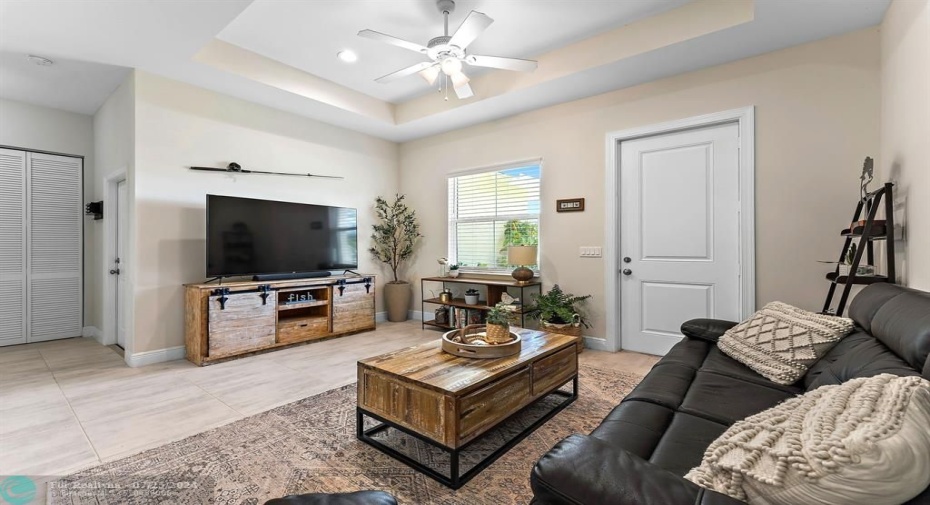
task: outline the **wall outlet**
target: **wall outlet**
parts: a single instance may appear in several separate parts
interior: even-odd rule
[[[602,248],[599,246],[581,246],[579,253],[580,257],[594,258],[602,256]]]

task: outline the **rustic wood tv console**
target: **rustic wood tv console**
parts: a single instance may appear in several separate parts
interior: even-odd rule
[[[202,365],[215,361],[303,342],[350,334],[375,328],[375,276],[364,275],[270,281],[241,281],[237,282],[190,284],[185,285],[186,322],[185,327],[186,358],[195,364]]]

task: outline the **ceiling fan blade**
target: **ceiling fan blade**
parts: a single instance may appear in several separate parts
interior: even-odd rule
[[[460,99],[465,99],[474,96],[474,94],[469,84],[467,82],[459,86],[454,88],[456,96]]]
[[[436,64],[433,61],[429,61],[416,64],[411,66],[375,79],[376,82],[383,83],[389,82],[423,71]]]
[[[423,77],[430,85],[434,85],[441,71],[441,66],[438,64],[433,64],[433,66],[419,72],[419,76]]]
[[[536,69],[538,64],[536,61],[523,59],[476,55],[469,55],[465,57],[465,62],[473,66],[495,68],[514,71],[532,72]]]
[[[464,49],[492,24],[494,20],[485,14],[475,11],[471,11],[452,37],[448,44]]]
[[[452,86],[455,88],[468,84],[471,80],[461,71],[456,73],[449,76],[450,81],[452,82]]]
[[[358,31],[358,36],[390,44],[420,53],[426,54],[428,50],[425,46],[388,35],[368,29]]]

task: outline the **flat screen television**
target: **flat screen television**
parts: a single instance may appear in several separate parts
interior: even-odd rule
[[[354,269],[358,268],[357,233],[357,209],[214,195],[207,195],[206,210],[206,272],[208,277],[226,277],[250,275],[315,272],[335,270]]]

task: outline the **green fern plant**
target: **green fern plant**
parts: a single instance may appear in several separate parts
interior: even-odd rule
[[[564,292],[557,283],[546,293],[542,295],[533,295],[535,305],[528,313],[529,317],[553,324],[566,324],[571,323],[574,315],[578,313],[581,323],[587,328],[591,327],[580,307],[583,302],[591,297],[591,295],[577,296]]]
[[[486,324],[502,326],[509,329],[510,317],[510,311],[506,309],[504,303],[500,302],[487,311],[486,318]]]

